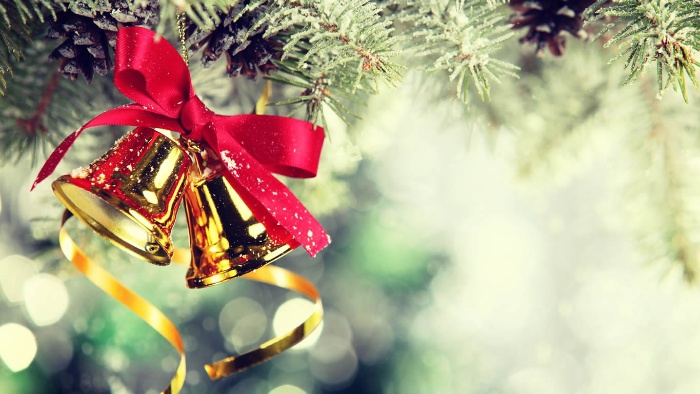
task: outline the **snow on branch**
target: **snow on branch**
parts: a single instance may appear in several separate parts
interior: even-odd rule
[[[514,71],[519,67],[495,58],[491,55],[500,48],[501,44],[513,36],[510,25],[503,23],[504,17],[492,3],[477,0],[424,0],[410,2],[401,20],[413,25],[413,38],[418,40],[420,44],[411,46],[414,55],[428,57],[432,63],[424,68],[428,71],[445,70],[450,73],[450,80],[457,81],[457,94],[466,103],[468,99],[468,86],[472,80],[475,88],[481,99],[490,98],[490,81],[499,82],[502,75],[517,77]]]
[[[606,47],[616,44],[620,45],[620,52],[611,62],[622,57],[627,57],[625,66],[631,72],[625,83],[635,82],[651,63],[655,63],[658,83],[658,91],[662,92],[671,86],[680,90],[687,102],[686,75],[697,89],[698,85],[695,70],[700,46],[700,24],[698,16],[700,12],[700,2],[689,0],[620,0],[599,10],[595,19],[609,18],[613,20],[597,36],[613,31],[613,36],[605,43]]]

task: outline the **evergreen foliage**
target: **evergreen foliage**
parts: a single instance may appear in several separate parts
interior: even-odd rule
[[[468,88],[471,80],[481,99],[490,98],[490,81],[500,82],[501,75],[517,76],[513,71],[518,69],[515,65],[496,59],[490,55],[500,48],[501,44],[513,36],[509,25],[503,23],[505,16],[489,2],[474,0],[448,1],[440,0],[411,1],[403,11],[402,21],[411,25],[412,38],[419,41],[418,46],[411,42],[412,55],[429,57],[431,64],[423,68],[427,71],[445,70],[449,72],[449,79],[457,83],[457,94],[464,102],[468,102]]]
[[[695,108],[680,107],[673,98],[660,101],[655,97],[653,85],[648,80],[645,88],[647,113],[641,116],[643,126],[638,129],[637,138],[631,139],[632,145],[631,154],[641,172],[632,183],[625,200],[629,204],[627,217],[631,220],[630,227],[637,237],[649,260],[671,271],[674,267],[678,267],[687,281],[696,283],[700,275],[700,204],[697,178],[700,174],[697,161],[700,156],[700,127],[696,120],[700,114]]]
[[[620,0],[598,11],[599,17],[615,18],[597,36],[613,31],[614,35],[605,43],[606,47],[618,43],[621,49],[620,53],[614,57],[613,61],[626,56],[625,68],[630,69],[626,83],[635,81],[652,62],[656,62],[656,71],[659,91],[663,92],[669,85],[679,89],[687,103],[686,75],[697,89],[698,84],[695,72],[697,52],[700,47],[700,24],[698,16],[700,12],[700,3],[696,1],[652,0]]]
[[[315,123],[326,123],[321,112],[324,104],[345,120],[350,112],[336,96],[378,92],[380,81],[393,86],[398,83],[402,67],[390,60],[397,54],[395,47],[399,38],[390,36],[393,31],[390,20],[381,20],[377,5],[366,0],[344,0],[326,3],[310,0],[291,1],[277,0],[272,3],[268,13],[259,23],[267,23],[270,27],[264,35],[270,37],[284,32],[289,36],[283,48],[284,54],[277,64],[280,72],[270,77],[274,81],[303,88],[302,94],[297,97],[279,102],[276,105],[297,104],[306,108],[307,119]]]
[[[33,30],[39,28],[39,23],[44,21],[44,12],[52,12],[53,6],[50,0],[0,0],[0,95],[4,95],[7,84],[6,73],[13,74],[12,63],[20,61],[24,59],[24,49],[32,43]]]
[[[51,48],[38,39],[37,45],[25,51],[26,62],[16,68],[12,83],[8,84],[5,96],[1,99],[0,112],[0,164],[14,163],[26,156],[34,163],[47,156],[66,134],[80,126],[88,118],[95,115],[97,109],[107,109],[112,104],[126,101],[117,94],[110,81],[103,78],[95,81],[92,85],[78,84],[60,77],[54,63],[47,61]]]

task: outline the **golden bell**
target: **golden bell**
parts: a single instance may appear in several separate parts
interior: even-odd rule
[[[101,157],[85,168],[79,168],[53,182],[52,187],[59,200],[77,217],[99,234],[130,253],[157,265],[168,265],[174,249],[170,236],[188,173],[192,162],[187,152],[176,142],[150,128],[140,127],[126,135]]]
[[[207,168],[202,172],[196,165],[192,167],[188,184],[185,190],[185,204],[190,235],[190,243],[192,254],[191,264],[186,276],[188,288],[201,288],[214,285],[245,274],[270,263],[291,251],[291,247],[287,244],[275,242],[268,236],[266,229],[253,215],[251,211],[231,185],[221,174],[220,169],[212,171],[212,167]]]

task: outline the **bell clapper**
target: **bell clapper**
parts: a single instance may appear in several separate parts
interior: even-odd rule
[[[145,249],[148,253],[155,254],[160,250],[160,246],[156,243],[147,243]]]
[[[159,244],[158,244],[153,236],[149,236],[148,242],[146,243],[145,247],[145,251],[151,254],[157,254],[161,248]]]

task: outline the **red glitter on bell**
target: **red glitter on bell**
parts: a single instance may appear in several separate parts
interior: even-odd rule
[[[189,170],[192,162],[186,150],[177,142],[149,128],[141,127],[132,131],[117,142],[115,146],[85,168],[79,168],[53,182],[52,187],[59,200],[77,217],[99,234],[111,242],[136,256],[158,265],[168,265],[173,253],[173,247],[170,236]]]

